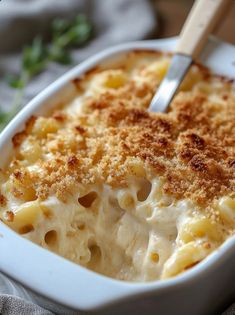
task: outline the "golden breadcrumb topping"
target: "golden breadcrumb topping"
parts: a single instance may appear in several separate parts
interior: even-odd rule
[[[115,187],[125,186],[128,178],[134,176],[162,177],[164,184],[163,191],[178,198],[188,198],[205,207],[217,198],[234,193],[235,183],[235,97],[231,82],[223,78],[212,74],[202,66],[194,65],[184,82],[180,91],[174,99],[167,113],[150,113],[146,111],[156,89],[162,78],[154,67],[157,59],[162,58],[162,62],[169,64],[169,56],[144,52],[136,52],[129,55],[125,62],[113,70],[98,68],[88,73],[78,80],[74,80],[81,105],[79,110],[68,104],[56,111],[49,117],[32,117],[23,131],[14,136],[12,140],[15,148],[15,156],[8,170],[8,175],[15,184],[11,194],[18,198],[25,198],[25,190],[30,191],[32,196],[44,199],[55,193],[64,202],[79,182],[84,185],[95,184],[107,184]],[[29,154],[29,163],[25,162],[26,151],[38,152],[38,159]],[[0,196],[0,202],[5,203],[4,197]]]

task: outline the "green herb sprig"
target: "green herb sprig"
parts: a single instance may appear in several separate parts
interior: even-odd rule
[[[6,78],[8,83],[12,88],[17,89],[11,109],[9,112],[4,112],[0,109],[0,130],[2,130],[5,126],[15,115],[21,108],[25,89],[30,80],[35,76],[45,70],[50,62],[54,62],[66,65],[71,64],[72,62],[71,52],[72,48],[84,45],[92,36],[93,31],[90,21],[83,15],[77,15],[73,20],[56,19],[52,22],[51,31],[51,41],[49,44],[45,44],[40,36],[35,37],[31,44],[24,47],[22,52],[21,69],[19,75],[7,75]]]

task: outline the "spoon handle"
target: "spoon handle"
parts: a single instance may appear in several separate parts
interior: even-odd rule
[[[188,55],[192,57],[192,59],[197,58],[200,52],[207,40],[208,36],[214,28],[221,20],[230,0],[196,0],[189,14],[181,32],[180,37],[178,44],[176,48],[176,53],[181,54]]]

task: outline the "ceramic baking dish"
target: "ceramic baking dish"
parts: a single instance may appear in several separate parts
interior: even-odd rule
[[[16,288],[27,288],[27,298],[32,300],[49,309],[60,314],[82,314],[87,313],[107,315],[124,314],[169,314],[180,315],[189,314],[193,315],[216,314],[235,297],[235,287],[232,282],[235,277],[235,237],[231,238],[212,254],[195,267],[172,279],[147,283],[134,283],[118,281],[95,273],[62,258],[30,242],[19,235],[0,222],[0,271],[7,276]],[[124,44],[108,49],[92,57],[65,74],[36,97],[14,118],[0,136],[0,145],[1,155],[0,168],[8,161],[12,148],[11,139],[14,134],[22,129],[26,120],[33,114],[35,115],[45,113],[64,99],[67,100],[74,92],[73,80],[96,65],[123,57],[129,51],[135,49],[173,51],[177,38],[161,40],[145,41]],[[235,47],[221,42],[211,37],[201,57],[201,62],[212,69],[216,73],[235,78]]]

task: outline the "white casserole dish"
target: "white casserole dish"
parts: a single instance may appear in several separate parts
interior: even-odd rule
[[[172,279],[147,283],[130,283],[111,279],[88,270],[62,258],[30,242],[19,235],[0,222],[0,271],[18,283],[18,289],[22,284],[28,291],[28,298],[49,309],[60,314],[79,314],[83,313],[102,314],[149,314],[169,314],[180,315],[189,314],[193,315],[218,314],[235,296],[235,287],[232,280],[235,276],[235,237],[231,238],[221,247],[197,266]],[[0,136],[0,145],[1,155],[0,168],[6,163],[11,153],[12,148],[11,139],[15,133],[21,130],[25,122],[30,116],[45,113],[49,108],[54,106],[73,93],[74,86],[71,81],[95,66],[109,59],[113,60],[133,49],[145,49],[169,51],[173,50],[176,42],[175,38],[170,39],[136,42],[121,45],[108,49],[92,57],[65,74],[36,97],[14,118]],[[212,69],[212,71],[235,79],[235,47],[221,42],[214,38],[211,38],[201,57],[201,62]]]

